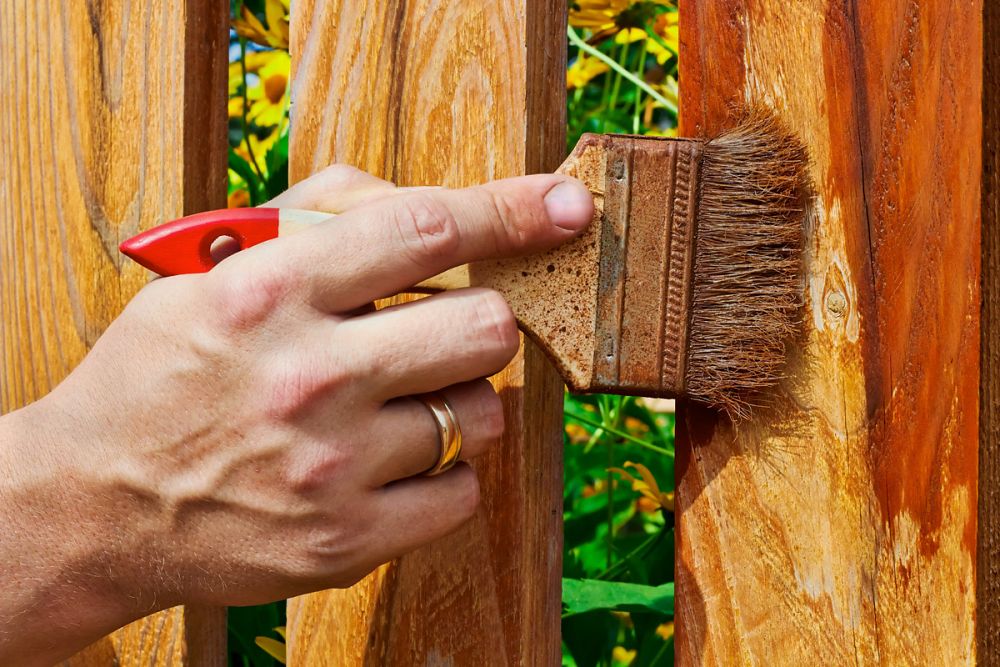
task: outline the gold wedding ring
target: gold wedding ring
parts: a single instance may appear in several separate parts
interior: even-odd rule
[[[445,472],[453,467],[459,459],[462,446],[462,436],[458,421],[453,410],[442,395],[436,392],[418,395],[414,397],[426,406],[433,416],[437,425],[440,437],[440,451],[437,463],[424,474],[428,476],[434,476]]]

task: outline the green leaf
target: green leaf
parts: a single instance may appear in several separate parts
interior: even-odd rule
[[[241,157],[230,147],[228,155],[228,167],[243,179],[247,184],[251,202],[251,206],[257,206],[263,202],[261,181],[255,171],[248,162]]]
[[[658,586],[649,586],[619,582],[612,582],[596,580],[562,578],[562,600],[565,608],[564,617],[599,609],[634,612],[651,612],[672,615],[674,611],[674,582]]]
[[[289,135],[287,129],[268,151],[265,160],[267,178],[264,188],[265,194],[268,199],[272,199],[288,189],[288,155]]]

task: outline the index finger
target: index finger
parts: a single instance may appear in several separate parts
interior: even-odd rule
[[[326,311],[345,311],[400,291],[455,266],[473,261],[542,251],[574,238],[589,224],[593,213],[593,198],[582,182],[567,176],[548,174],[513,178],[464,189],[438,189],[393,196],[355,208],[337,218],[270,245],[272,261],[293,262],[313,304]]]

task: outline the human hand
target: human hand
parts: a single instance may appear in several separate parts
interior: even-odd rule
[[[33,467],[62,482],[53,500],[76,510],[64,520],[82,586],[99,586],[102,578],[113,581],[119,622],[177,603],[253,604],[354,582],[380,564],[456,529],[476,512],[479,482],[464,462],[438,477],[421,476],[437,459],[440,441],[431,413],[411,395],[440,389],[456,413],[464,435],[463,459],[475,458],[497,441],[504,426],[499,398],[485,378],[503,368],[517,351],[518,337],[513,314],[498,293],[482,289],[464,289],[373,312],[369,304],[456,265],[485,258],[540,251],[575,237],[591,219],[593,202],[585,186],[559,174],[522,177],[461,190],[439,189],[397,192],[393,185],[346,167],[335,166],[289,190],[271,205],[332,211],[341,215],[314,228],[236,253],[208,273],[154,280],[136,296],[76,370],[47,397],[19,413],[18,424],[31,431]],[[50,555],[65,548],[49,544]]]

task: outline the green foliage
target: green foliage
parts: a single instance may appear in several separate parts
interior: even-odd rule
[[[285,625],[285,601],[270,604],[245,607],[229,607],[228,612],[228,638],[229,664],[233,667],[276,667],[279,663],[255,644],[255,638],[261,636],[274,636],[274,628]]]
[[[597,29],[578,31],[579,26],[593,25],[594,20],[586,15],[596,9],[571,11],[569,32],[568,111],[568,146],[572,148],[584,132],[673,136],[677,123],[677,84],[678,68],[677,9],[672,2],[649,1],[617,4],[625,10],[608,18],[607,25]],[[606,14],[614,9],[615,2],[611,0],[603,10]],[[601,5],[595,1],[587,5]]]
[[[662,403],[629,397],[567,395],[564,404],[566,421],[564,507],[563,664],[567,666],[664,666],[673,664],[674,519],[673,514],[674,454],[674,416]],[[678,25],[676,4],[670,0],[592,0],[571,4],[569,36],[568,105],[568,142],[571,149],[584,132],[672,136],[677,125]]]
[[[567,394],[564,403],[566,422],[565,442],[563,616],[564,665],[672,665],[672,632],[674,545],[673,513],[638,493],[608,468],[623,466],[626,461],[646,467],[655,479],[661,493],[669,495],[673,490],[674,466],[674,417],[667,404],[629,397],[597,395],[576,396]]]
[[[619,582],[614,582],[586,579],[573,579],[563,578],[562,583],[562,598],[564,609],[563,618],[599,609],[629,612],[651,612],[663,615],[674,615],[674,583],[670,582],[657,587]]]

